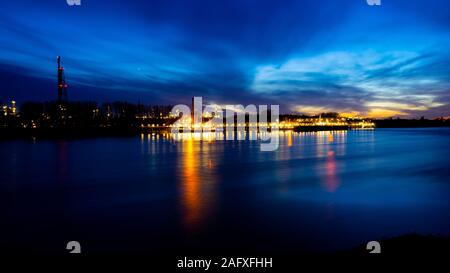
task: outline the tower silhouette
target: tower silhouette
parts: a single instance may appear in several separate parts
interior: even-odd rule
[[[61,57],[59,56],[57,56],[58,74],[57,72],[58,82],[58,102],[60,105],[65,102],[67,101],[67,90],[68,86],[66,82],[65,81],[64,69],[61,65]]]

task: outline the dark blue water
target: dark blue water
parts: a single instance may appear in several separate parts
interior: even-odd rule
[[[290,253],[345,250],[370,241],[414,232],[424,234],[450,235],[450,170],[449,166],[450,142],[450,129],[378,129],[373,131],[361,131],[309,133],[280,132],[280,148],[274,152],[261,152],[259,141],[230,141],[198,140],[187,136],[180,140],[174,140],[168,135],[145,135],[129,138],[106,138],[67,140],[20,140],[0,142],[1,238],[0,245],[10,251],[64,252],[67,241],[75,240],[80,242],[84,252],[98,253],[103,252],[147,252],[188,254],[194,252],[247,251],[251,253]]]

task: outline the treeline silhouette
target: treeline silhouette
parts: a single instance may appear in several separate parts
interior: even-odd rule
[[[55,101],[47,102],[27,102],[23,103],[16,114],[4,114],[0,115],[0,137],[32,134],[37,135],[62,136],[71,135],[69,136],[100,134],[100,135],[119,134],[133,134],[139,131],[140,127],[161,126],[175,122],[175,118],[168,117],[173,106],[167,105],[152,105],[136,104],[119,101],[99,104],[91,101],[76,101],[64,103],[59,103]]]
[[[133,134],[144,131],[162,129],[176,121],[178,117],[170,116],[172,105],[146,105],[139,103],[135,104],[121,101],[109,102],[100,104],[92,101],[76,101],[61,103],[54,101],[47,102],[24,102],[16,113],[4,110],[0,117],[0,137],[39,135],[57,136],[110,135]],[[434,127],[450,126],[450,119],[444,118],[430,120],[423,118],[417,119],[403,119],[395,118],[373,120],[378,128]],[[280,121],[294,121],[300,118],[324,118],[333,119],[339,117],[339,113],[330,112],[312,116],[290,114],[286,115],[280,115]]]
[[[402,119],[398,118],[394,119],[394,118],[374,120],[374,122],[377,128],[403,128],[426,127],[445,127],[450,126],[450,119],[443,118],[431,119],[426,119],[423,117],[419,119]]]

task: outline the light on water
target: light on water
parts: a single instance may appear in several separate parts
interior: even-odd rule
[[[143,245],[148,241],[158,249],[173,249],[181,246],[190,249],[232,249],[237,245],[257,249],[284,250],[295,249],[300,251],[346,249],[371,240],[415,232],[426,234],[448,234],[450,227],[449,174],[447,156],[450,151],[450,130],[445,129],[385,129],[298,133],[290,131],[278,131],[279,148],[272,152],[260,152],[260,140],[249,140],[249,134],[232,133],[235,140],[228,142],[226,134],[209,133],[143,134],[128,138],[106,138],[63,140],[10,141],[0,143],[1,171],[2,175],[1,190],[15,196],[13,201],[5,199],[0,201],[12,211],[4,219],[12,230],[20,226],[34,229],[33,237],[52,238],[71,236],[82,236],[94,251],[102,249],[101,241],[111,241],[110,249],[120,251],[146,249]],[[263,243],[257,238],[271,238]],[[15,236],[32,236],[14,232]],[[11,236],[10,243],[19,240]]]

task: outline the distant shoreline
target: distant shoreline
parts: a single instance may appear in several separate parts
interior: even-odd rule
[[[96,128],[0,128],[0,140],[36,138],[53,139],[53,138],[60,139],[83,138],[102,137],[127,137],[136,136],[140,134],[157,133],[170,133],[170,128],[138,128],[102,127]],[[308,132],[353,130],[352,128],[340,128],[320,126],[314,127],[308,126],[304,128],[290,130],[297,132]],[[370,130],[383,129],[390,128],[388,129],[415,128],[450,128],[450,125],[440,126],[434,126],[430,125],[426,126],[407,126],[403,124],[395,126],[397,124],[389,124],[386,126],[378,126],[375,128],[370,128]],[[353,129],[357,131],[362,129]]]

